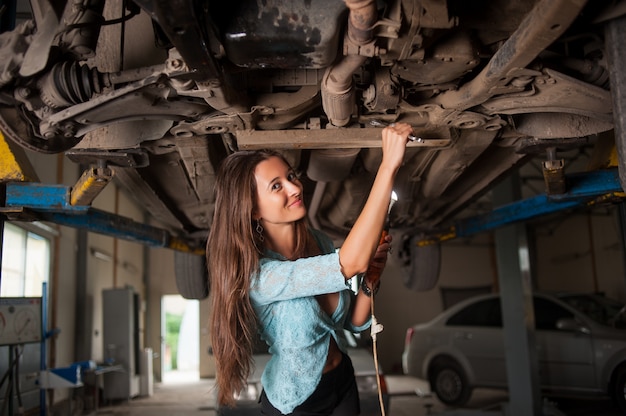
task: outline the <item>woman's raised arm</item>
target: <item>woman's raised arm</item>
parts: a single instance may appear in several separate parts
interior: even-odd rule
[[[365,272],[378,244],[388,209],[391,195],[396,174],[402,163],[404,157],[408,135],[412,132],[411,125],[404,123],[398,123],[385,127],[382,131],[382,143],[383,157],[367,200],[364,207],[340,249],[339,256],[343,274],[348,279],[359,273]]]

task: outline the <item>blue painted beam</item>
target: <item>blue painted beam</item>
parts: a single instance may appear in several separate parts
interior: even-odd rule
[[[89,231],[139,243],[155,247],[168,247],[170,239],[169,233],[165,230],[137,222],[131,219],[90,208],[83,214],[59,212],[52,212],[40,211],[36,216],[42,221],[46,221],[61,225]]]
[[[599,198],[624,198],[617,168],[567,175],[566,182],[568,189],[566,193],[557,195],[548,195],[544,194],[511,203],[494,209],[489,213],[458,220],[448,229],[428,235],[422,240],[417,243],[418,247],[437,243],[460,237],[466,237],[498,228],[510,224],[525,221],[545,215],[576,208],[593,203]]]
[[[35,218],[39,220],[98,233],[155,247],[161,247],[204,255],[204,248],[193,247],[183,239],[172,235],[169,231],[132,220],[132,219],[118,215],[109,213],[87,206],[75,206],[70,204],[71,187],[28,182],[12,182],[6,184],[6,194],[5,207],[19,210],[24,209],[24,217],[30,219]]]
[[[30,182],[10,182],[6,184],[6,201],[5,203],[7,207],[27,207],[34,210],[38,210],[56,212],[64,212],[85,213],[89,208],[89,206],[72,206],[70,203],[70,196],[71,188],[63,185],[53,185]]]

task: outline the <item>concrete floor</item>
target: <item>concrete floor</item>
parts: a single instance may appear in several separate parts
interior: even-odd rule
[[[137,416],[216,416],[214,405],[213,379],[197,379],[189,382],[189,378],[169,375],[163,383],[155,383],[153,396],[146,397],[138,397],[131,400],[117,403],[106,403],[90,415]],[[430,415],[453,416],[504,415],[503,405],[508,399],[507,393],[499,390],[481,389],[475,390],[469,403],[462,409],[452,409],[447,407],[430,394],[427,384],[422,381],[403,376],[387,376],[387,382],[390,394],[392,395],[390,409],[386,416],[421,416]],[[617,416],[622,414],[611,408],[609,400],[561,400],[549,399],[550,405],[545,407],[544,415],[549,416],[565,415],[570,416]]]

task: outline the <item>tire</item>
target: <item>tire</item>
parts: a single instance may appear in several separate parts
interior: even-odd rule
[[[429,370],[429,380],[431,389],[442,403],[452,406],[463,406],[471,398],[472,389],[469,385],[467,377],[460,365],[454,360],[447,358],[441,358],[434,361]]]
[[[441,247],[439,243],[431,244],[423,246],[416,245],[423,237],[419,235],[410,236],[406,235],[402,237],[402,247],[398,255],[403,264],[403,283],[408,289],[419,292],[432,290],[438,282],[440,272],[441,254]]]
[[[622,365],[622,366],[616,369],[613,378],[610,389],[610,395],[614,404],[621,412],[626,414],[626,366]]]
[[[174,251],[174,257],[175,275],[177,288],[179,292],[184,298],[200,300],[207,298],[209,294],[209,287],[208,272],[205,257],[185,252]]]

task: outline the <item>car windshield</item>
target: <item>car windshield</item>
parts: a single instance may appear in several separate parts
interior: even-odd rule
[[[624,314],[626,307],[624,303],[598,295],[570,295],[559,296],[560,299],[579,311],[583,313],[598,323],[608,326],[619,328],[626,328],[626,318]]]

